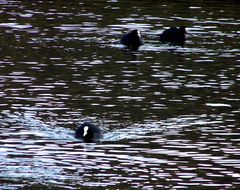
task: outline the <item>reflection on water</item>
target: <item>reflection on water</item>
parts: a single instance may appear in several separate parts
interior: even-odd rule
[[[240,54],[239,43],[240,5],[237,1],[219,2],[212,1],[204,2],[197,0],[189,2],[157,2],[153,1],[139,2],[135,1],[67,2],[39,1],[33,2],[1,0],[0,46],[0,127],[0,183],[3,189],[44,189],[48,187],[67,189],[92,188],[101,187],[105,189],[121,188],[150,189],[174,189],[191,188],[223,189],[240,187],[239,152],[239,72]],[[73,138],[74,128],[88,118],[104,131],[104,138],[102,144],[83,144]],[[187,41],[183,48],[159,43],[159,35],[166,27],[187,25]],[[127,50],[118,42],[122,35],[135,28],[140,29],[145,44],[135,53]]]
[[[203,116],[185,116],[151,124],[135,124],[134,126],[123,129],[106,132],[110,129],[106,129],[104,140],[101,144],[85,144],[77,142],[72,136],[72,132],[64,128],[58,127],[54,128],[33,119],[12,115],[3,120],[6,126],[11,122],[11,128],[5,128],[1,136],[1,162],[5,167],[1,169],[0,177],[3,179],[13,178],[21,180],[27,179],[36,183],[46,184],[50,184],[67,188],[71,188],[71,185],[111,187],[120,183],[126,188],[132,185],[138,188],[148,187],[175,187],[169,181],[176,185],[196,186],[220,187],[226,178],[233,180],[235,184],[240,184],[236,181],[239,177],[237,171],[238,167],[237,150],[239,149],[230,142],[226,144],[226,139],[224,139],[225,128],[220,126],[223,124],[222,118],[216,118],[212,121]],[[225,181],[225,187],[232,187]],[[229,131],[229,135],[237,135]],[[223,145],[219,145],[220,141],[224,141]],[[19,139],[25,140],[20,143]],[[222,138],[217,137],[222,134]]]

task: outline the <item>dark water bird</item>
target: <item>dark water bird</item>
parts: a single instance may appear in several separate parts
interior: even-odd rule
[[[175,27],[170,27],[170,28],[165,30],[161,35],[160,33],[160,41],[163,43],[169,43],[171,45],[181,46],[183,47],[185,43],[186,38],[185,35],[186,31],[186,27],[184,26],[180,26],[179,28]]]
[[[88,122],[85,122],[79,126],[75,132],[75,138],[81,139],[83,142],[87,143],[91,143],[100,142],[102,138],[102,134],[100,129],[94,125]]]
[[[124,35],[121,39],[121,44],[125,45],[125,46],[131,50],[135,51],[139,49],[138,48],[142,45],[143,45],[143,41],[141,36],[139,30],[135,29],[131,31]]]

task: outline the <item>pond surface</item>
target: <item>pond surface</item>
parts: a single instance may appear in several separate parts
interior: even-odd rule
[[[240,2],[232,0],[223,2],[217,1],[146,1],[88,1],[34,1],[0,0],[0,7],[0,116],[0,189],[158,189],[236,189],[240,188],[240,79]],[[76,140],[73,136],[75,128],[83,121],[90,121],[100,127],[104,134],[103,142],[96,144],[84,144]],[[159,43],[158,35],[167,27],[187,25],[187,41],[183,48]],[[118,43],[123,34],[135,28],[140,30],[145,44],[137,51],[131,52]]]

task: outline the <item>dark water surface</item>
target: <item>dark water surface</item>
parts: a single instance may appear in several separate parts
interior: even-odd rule
[[[240,189],[240,118],[240,5],[239,1],[203,1],[199,0],[187,1],[104,1],[14,1],[0,0],[0,157],[0,189],[185,189]],[[78,124],[89,119],[104,131],[103,143],[98,144],[82,144],[73,138],[73,133]],[[187,39],[185,47],[172,47],[159,43],[158,36],[166,27],[187,25]],[[141,31],[145,44],[136,52],[127,51],[118,43],[121,35],[134,28]]]

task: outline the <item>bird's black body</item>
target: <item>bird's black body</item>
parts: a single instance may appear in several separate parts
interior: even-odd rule
[[[121,43],[131,50],[135,51],[139,49],[138,48],[142,45],[143,45],[143,41],[141,37],[140,32],[136,29],[133,30],[124,35],[121,40]]]
[[[186,30],[184,29],[187,27],[183,26],[178,27],[180,28],[172,27],[170,28],[165,30],[161,35],[160,33],[160,41],[163,43],[169,43],[171,45],[184,46],[186,38],[185,37]]]
[[[100,142],[102,137],[102,134],[99,128],[92,124],[87,122],[85,122],[79,126],[75,132],[75,138],[77,138],[83,140],[83,142],[89,143]]]

